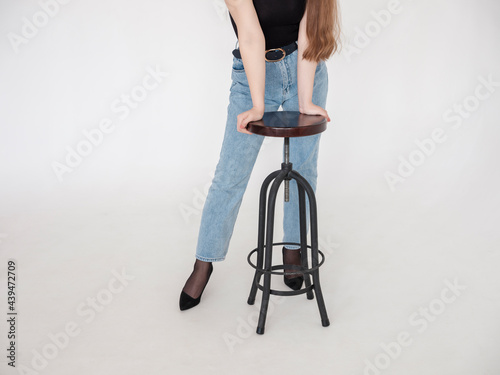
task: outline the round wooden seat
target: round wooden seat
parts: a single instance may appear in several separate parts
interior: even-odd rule
[[[326,130],[327,121],[325,117],[320,115],[309,115],[303,114],[298,111],[275,111],[273,112],[265,112],[262,119],[257,121],[249,122],[246,128],[251,133],[264,136],[279,137],[295,137],[308,136],[320,133]]]

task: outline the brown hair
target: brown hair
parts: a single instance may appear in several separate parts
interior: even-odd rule
[[[306,0],[307,18],[307,27],[306,32],[308,40],[308,46],[303,54],[303,58],[307,60],[319,62],[321,60],[326,60],[340,48],[340,21],[339,8],[337,0]]]

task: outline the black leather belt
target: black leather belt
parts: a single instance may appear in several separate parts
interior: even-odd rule
[[[283,60],[285,56],[290,54],[295,51],[298,47],[296,42],[295,42],[283,47],[270,49],[265,51],[265,57],[266,61],[271,62],[275,62]],[[239,49],[233,49],[232,53],[234,57],[241,59],[241,55]]]

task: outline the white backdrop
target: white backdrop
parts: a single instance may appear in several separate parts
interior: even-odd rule
[[[329,76],[328,112],[333,120],[322,137],[319,165],[320,243],[328,258],[321,272],[332,326],[322,329],[314,303],[299,299],[277,300],[264,337],[256,336],[251,317],[256,308],[245,304],[252,273],[244,258],[255,243],[258,189],[264,176],[280,166],[281,140],[265,141],[241,207],[227,260],[217,265],[200,307],[180,314],[176,300],[192,265],[201,210],[222,143],[230,85],[231,52],[236,41],[223,1],[75,1],[51,0],[0,2],[0,264],[2,283],[1,311],[7,311],[7,260],[16,259],[18,276],[16,364],[42,374],[76,374],[195,373],[222,374],[303,370],[316,366],[317,374],[453,374],[496,375],[500,373],[499,276],[499,175],[497,165],[500,135],[500,2],[492,0],[401,0],[341,1],[344,49],[328,61]],[[64,331],[68,322],[75,322],[81,330],[57,348],[49,335]],[[113,278],[122,270],[131,276],[121,292],[106,293]],[[96,319],[87,319],[82,303],[97,295]],[[0,325],[2,345],[9,348],[7,314]],[[1,373],[30,373],[9,367],[4,355],[0,361]],[[299,340],[308,344],[305,352],[295,349]]]

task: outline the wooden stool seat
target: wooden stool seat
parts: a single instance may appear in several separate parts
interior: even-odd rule
[[[325,117],[320,115],[309,115],[303,114],[297,111],[277,111],[273,112],[265,112],[262,119],[257,121],[249,122],[246,129],[251,133],[264,136],[279,137],[295,137],[308,136],[320,133],[326,130],[327,121]]]

